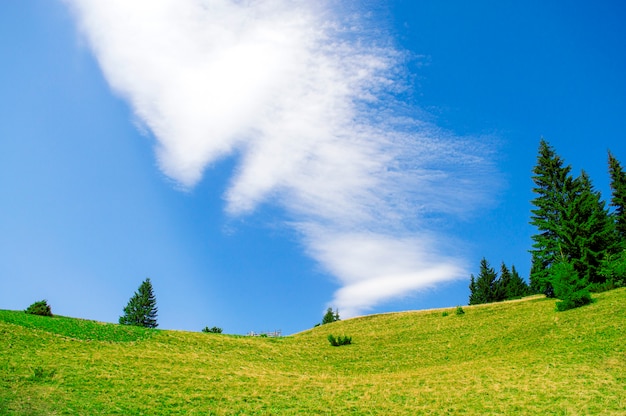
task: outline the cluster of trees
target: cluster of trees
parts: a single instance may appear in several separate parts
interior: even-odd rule
[[[487,260],[483,258],[480,263],[480,272],[476,278],[472,274],[470,281],[470,294],[469,305],[495,302],[513,299],[520,298],[529,294],[530,290],[528,285],[518,273],[513,264],[510,269],[503,263],[501,264],[500,275],[490,266]]]
[[[616,272],[624,268],[626,243],[626,219],[624,211],[626,199],[626,175],[618,160],[609,152],[608,161],[612,193],[611,205],[616,209],[611,213],[602,199],[600,192],[595,190],[589,177],[584,170],[577,178],[572,176],[571,169],[545,140],[541,140],[537,162],[533,170],[534,192],[537,196],[532,202],[534,206],[530,223],[537,228],[538,233],[533,235],[532,262],[530,277],[531,286],[534,290],[561,299],[556,308],[563,310],[591,303],[590,291],[610,289],[624,284],[624,275],[618,276]]]
[[[536,196],[532,201],[530,224],[536,227],[537,233],[532,236],[530,283],[530,293],[543,293],[550,297],[558,297],[557,309],[564,310],[583,305],[591,302],[590,292],[610,289],[626,285],[626,174],[619,161],[609,152],[608,157],[608,168],[611,181],[612,198],[610,204],[614,209],[611,213],[599,192],[595,189],[587,173],[583,171],[575,178],[571,173],[571,166],[567,165],[548,142],[542,139],[540,143],[536,165],[533,170],[534,192]],[[503,265],[500,280],[483,258],[479,278],[471,277],[470,304],[502,300],[504,282],[509,278]]]

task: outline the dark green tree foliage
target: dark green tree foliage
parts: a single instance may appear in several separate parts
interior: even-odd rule
[[[322,321],[322,325],[334,322],[340,320],[338,311],[337,309],[334,313],[332,309],[332,308],[329,307],[323,317]]]
[[[526,296],[530,293],[530,289],[528,285],[524,279],[519,275],[514,265],[512,265],[510,273],[510,278],[509,282],[505,287],[505,295],[506,299],[513,299],[520,298]]]
[[[506,265],[502,263],[499,277],[495,270],[489,266],[490,265],[484,257],[480,264],[480,272],[477,278],[471,275],[470,282],[470,294],[469,305],[495,302],[523,297],[529,294],[529,288],[525,281],[521,278],[514,266],[512,266],[510,271]]]
[[[551,274],[555,295],[559,300],[556,304],[557,311],[564,311],[585,305],[591,303],[591,297],[588,288],[588,281],[579,275],[572,263],[566,262],[562,262],[552,265]]]
[[[530,275],[530,279],[529,289],[530,293],[535,294],[544,293],[549,297],[553,297],[552,295],[548,295],[545,291],[545,287],[542,282],[539,281],[539,276],[541,276],[541,271],[538,269],[542,269],[543,267],[533,255],[531,266]]]
[[[614,225],[599,192],[595,191],[587,174],[583,171],[580,176],[574,180],[567,196],[567,205],[563,207],[558,236],[560,249],[558,261],[571,263],[581,281],[588,283],[601,283],[604,279],[599,272],[600,265],[606,256],[617,251],[617,238]]]
[[[591,301],[588,291],[590,286],[600,286],[605,284],[606,278],[601,272],[606,265],[607,259],[619,251],[619,242],[614,223],[599,192],[594,189],[590,179],[584,170],[576,180],[571,177],[569,166],[564,167],[561,159],[543,139],[540,144],[537,166],[533,169],[535,186],[533,190],[538,196],[532,201],[536,208],[532,210],[531,224],[537,226],[538,234],[533,236],[531,287],[538,288],[549,296],[552,294],[562,300],[558,305],[559,311],[583,305]],[[616,161],[613,161],[613,170],[619,171]]]
[[[478,277],[471,275],[470,284],[470,294],[469,305],[488,303],[496,301],[496,297],[498,292],[497,286],[499,285],[497,278],[497,274],[493,268],[491,268],[487,260],[483,258],[480,263],[480,271]]]
[[[329,342],[332,346],[336,346],[349,345],[352,343],[352,337],[350,336],[341,336],[335,337],[331,334],[329,334],[327,338]]]
[[[530,224],[537,228],[538,233],[532,236],[533,243],[531,252],[532,258],[532,265],[530,279],[532,288],[550,295],[551,289],[549,275],[550,266],[562,257],[560,227],[562,221],[564,208],[568,205],[568,197],[573,186],[573,180],[570,174],[571,166],[565,166],[563,161],[546,141],[542,138],[539,148],[537,163],[533,170],[532,178],[535,184],[533,191],[537,196],[531,201],[535,208],[531,210],[531,219]]]
[[[612,195],[611,204],[615,209],[613,216],[614,217],[616,230],[619,236],[622,248],[626,248],[626,174],[618,160],[609,152],[608,156],[609,162],[609,172],[611,181],[610,185],[612,190]]]
[[[598,292],[606,290],[611,290],[617,288],[626,286],[626,249],[623,249],[619,252],[608,256],[604,259],[599,272],[605,280],[602,284],[594,285],[593,290]]]
[[[203,327],[202,332],[206,333],[210,333],[221,334],[223,331],[223,329],[219,327],[213,326],[215,327],[209,328],[208,326],[204,328]]]
[[[512,275],[505,263],[503,262],[501,265],[500,275],[496,283],[496,288],[494,296],[494,301],[502,301],[507,299],[507,290],[511,283]]]
[[[124,310],[124,315],[119,318],[119,324],[139,326],[149,328],[155,328],[158,326],[156,318],[157,314],[156,299],[154,295],[152,286],[149,277],[143,281],[138,290],[130,300]]]
[[[32,303],[25,311],[26,313],[31,314],[43,316],[47,316],[51,317],[53,316],[50,305],[47,302],[47,300],[42,300]]]

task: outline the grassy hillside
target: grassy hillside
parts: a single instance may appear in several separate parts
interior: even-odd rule
[[[218,414],[449,414],[626,414],[626,289],[596,295],[595,304],[565,312],[554,312],[554,300],[535,298],[514,302],[465,307],[465,315],[456,315],[451,307],[445,317],[442,310],[375,315],[328,324],[293,336],[275,339],[140,329],[60,317],[51,318],[28,316],[21,312],[0,311],[0,414],[80,414],[87,415]],[[332,348],[326,340],[328,334],[353,336],[353,345]]]

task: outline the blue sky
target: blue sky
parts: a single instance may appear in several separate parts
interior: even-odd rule
[[[0,213],[0,309],[23,309],[36,300],[47,299],[56,314],[114,322],[143,279],[150,276],[157,297],[160,328],[198,331],[205,326],[219,326],[229,333],[276,330],[291,334],[315,325],[329,305],[345,316],[403,310],[466,305],[469,279],[484,255],[494,266],[513,264],[525,278],[529,271],[531,176],[540,137],[546,138],[577,173],[584,168],[606,200],[610,197],[606,149],[626,164],[626,7],[620,2],[546,2],[436,1],[296,2],[55,1],[33,0],[0,3]]]

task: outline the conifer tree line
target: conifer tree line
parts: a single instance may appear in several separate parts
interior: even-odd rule
[[[518,273],[513,264],[510,269],[503,263],[501,264],[500,275],[490,266],[487,260],[483,258],[480,263],[480,271],[477,277],[471,274],[470,285],[470,294],[469,305],[495,302],[519,298],[530,294],[530,290],[528,285]]]
[[[550,297],[558,297],[557,309],[565,310],[592,302],[590,292],[606,290],[626,285],[626,174],[621,164],[609,150],[608,165],[612,195],[610,202],[611,210],[602,199],[600,192],[595,189],[590,178],[584,170],[576,177],[572,176],[571,169],[548,142],[542,139],[539,146],[537,164],[533,169],[534,195],[530,223],[538,232],[532,236],[530,283],[526,293],[543,293]],[[478,277],[470,276],[470,304],[483,303],[510,299],[503,288],[511,279],[516,280],[519,274],[512,278],[514,267],[510,273],[503,263],[500,278],[483,257]]]

